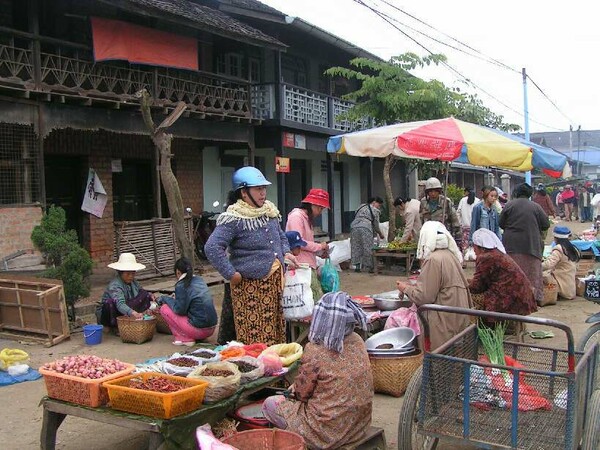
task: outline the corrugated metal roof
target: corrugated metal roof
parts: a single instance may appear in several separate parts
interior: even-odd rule
[[[133,6],[141,8],[146,12],[157,18],[168,19],[168,15],[190,22],[192,26],[196,25],[202,30],[252,44],[278,48],[286,48],[285,44],[274,38],[218,10],[205,5],[186,0],[124,0],[120,1],[108,0],[99,0],[118,8],[124,8],[128,6]]]

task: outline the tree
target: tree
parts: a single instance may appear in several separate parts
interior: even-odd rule
[[[425,57],[420,57],[412,52],[391,58],[389,62],[376,61],[365,58],[356,58],[350,61],[352,68],[336,67],[328,69],[325,73],[331,76],[337,76],[359,82],[359,88],[345,95],[344,99],[356,103],[343,117],[352,121],[367,117],[373,118],[376,126],[392,123],[436,119],[452,116],[474,123],[512,131],[519,126],[504,124],[503,117],[495,114],[483,105],[478,96],[461,93],[458,89],[450,89],[438,80],[423,80],[411,74],[412,70],[433,64],[438,64],[446,61],[445,55],[435,54]],[[396,156],[390,155],[385,158],[383,176],[390,218],[388,240],[395,238],[395,209],[393,205],[394,197],[391,185],[390,173],[397,160]],[[427,162],[414,160],[411,164],[413,168],[428,164]]]
[[[63,208],[52,206],[42,218],[41,223],[34,228],[31,235],[31,239],[37,249],[41,251],[48,267],[42,274],[43,277],[58,279],[62,280],[70,319],[75,320],[74,304],[81,298],[88,296],[90,292],[89,276],[92,272],[92,259],[86,250],[79,245],[76,231],[66,229],[66,214]]]
[[[166,132],[167,128],[174,124],[185,110],[186,106],[184,102],[179,102],[175,108],[158,127],[154,123],[151,114],[152,99],[146,90],[143,89],[136,94],[140,101],[141,109],[144,121],[150,133],[151,139],[158,150],[160,155],[160,177],[162,185],[164,189],[178,247],[182,255],[189,259],[193,263],[194,259],[193,246],[185,231],[184,220],[184,208],[180,189],[176,178],[172,170],[171,161],[172,155],[171,151],[172,135]]]

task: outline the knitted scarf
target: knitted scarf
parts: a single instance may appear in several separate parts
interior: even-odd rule
[[[320,344],[331,350],[341,353],[343,349],[343,344],[344,338],[352,332],[357,324],[363,331],[367,329],[366,315],[362,309],[351,298],[346,292],[339,291],[325,294],[317,304],[314,309],[309,334],[309,341],[315,344]]]
[[[267,225],[270,219],[277,218],[280,222],[281,218],[280,212],[272,202],[266,200],[262,207],[258,208],[252,206],[240,199],[235,203],[229,206],[225,213],[220,214],[217,220],[217,225],[226,224],[234,222],[242,221],[244,230],[256,230]]]

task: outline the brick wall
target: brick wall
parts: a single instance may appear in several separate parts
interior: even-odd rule
[[[96,131],[89,131],[70,129],[54,130],[44,141],[44,150],[46,154],[87,156],[87,166],[93,168],[99,177],[108,195],[108,199],[102,219],[82,212],[84,218],[82,239],[84,247],[89,251],[94,261],[102,265],[113,261],[113,243],[114,239],[111,160],[120,158],[147,160],[152,159],[154,148],[150,138],[143,135],[131,135],[114,133],[102,130]],[[184,206],[190,206],[196,213],[203,209],[202,161],[201,144],[193,139],[174,139],[172,145],[174,156],[175,173],[180,187]]]
[[[29,206],[25,207],[0,207],[0,259],[19,250],[35,250],[30,238],[33,228],[40,223],[42,215],[42,208],[39,206]]]

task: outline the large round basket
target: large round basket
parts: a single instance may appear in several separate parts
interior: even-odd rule
[[[558,295],[558,285],[554,284],[544,284],[543,294],[543,298],[539,305],[540,306],[554,305],[557,303]]]
[[[398,398],[403,395],[413,374],[422,365],[423,355],[419,349],[418,353],[410,356],[405,356],[390,358],[384,358],[372,356],[369,357],[372,371],[375,392],[388,394]]]
[[[140,344],[152,339],[156,330],[157,319],[153,316],[151,319],[139,320],[124,316],[119,316],[117,319],[118,330],[123,343],[133,343]]]
[[[158,313],[152,314],[156,317],[157,321],[156,326],[156,331],[163,334],[167,334],[171,335],[172,333],[168,324],[160,312],[156,312]]]
[[[226,443],[240,450],[301,450],[305,449],[305,443],[303,438],[299,435],[290,431],[272,428],[274,429],[259,429],[240,432],[232,435],[222,440],[222,442]]]

